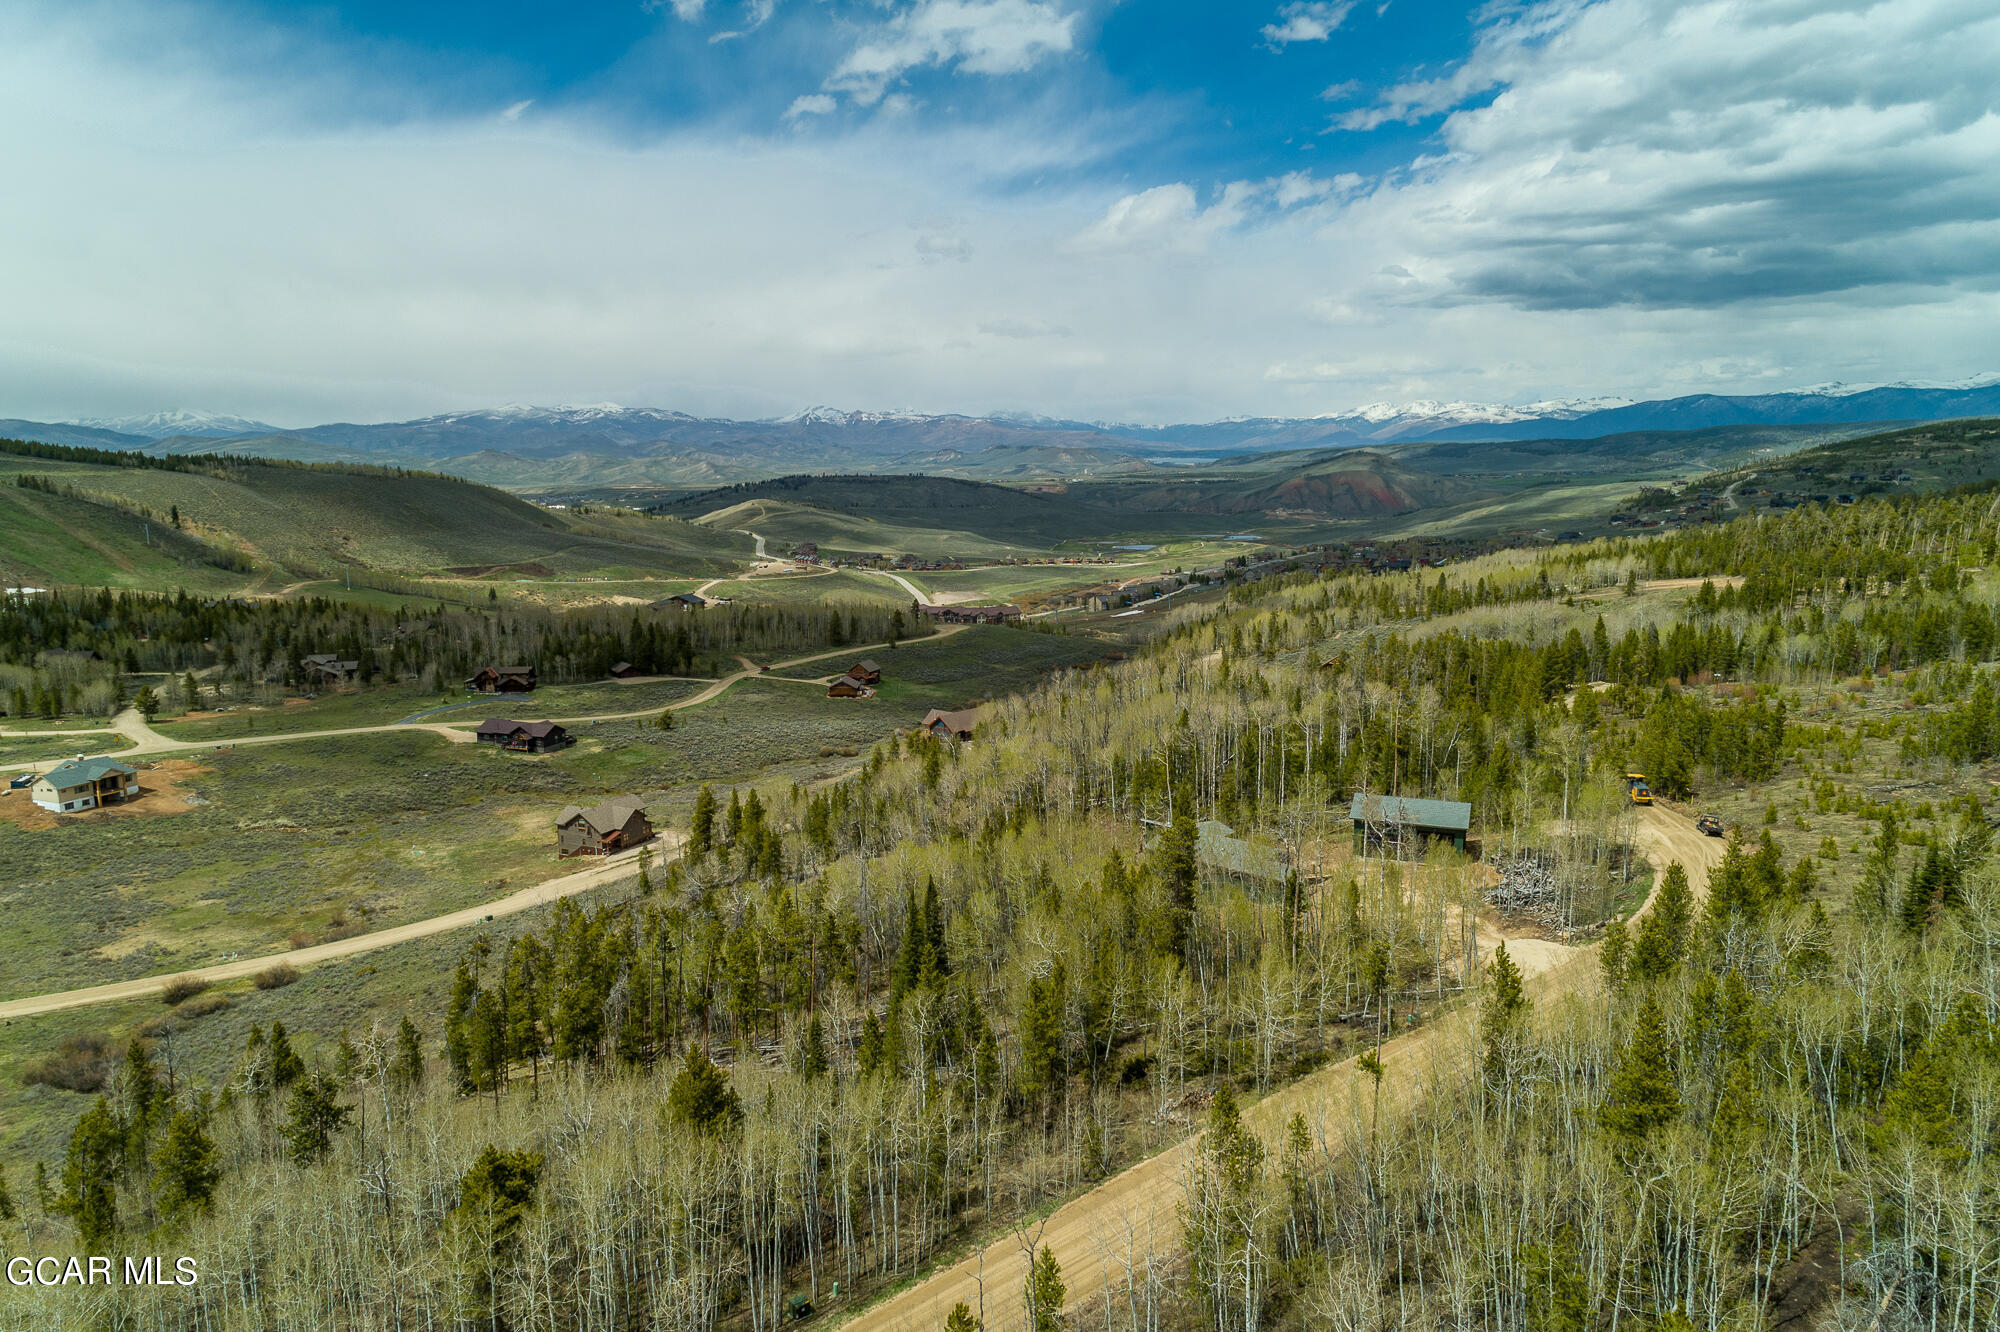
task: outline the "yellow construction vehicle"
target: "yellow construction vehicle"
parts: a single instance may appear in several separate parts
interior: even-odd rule
[[[1650,805],[1655,801],[1646,777],[1643,773],[1629,772],[1625,774],[1628,790],[1628,797],[1634,805]]]

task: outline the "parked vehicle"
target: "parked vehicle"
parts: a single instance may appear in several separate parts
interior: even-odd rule
[[[1720,838],[1725,835],[1726,829],[1722,820],[1717,816],[1710,814],[1703,814],[1696,819],[1695,824],[1697,829],[1707,836]]]

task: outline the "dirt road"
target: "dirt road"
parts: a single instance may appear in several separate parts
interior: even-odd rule
[[[109,728],[133,742],[114,756],[120,758],[283,743],[320,738],[399,731],[429,731],[455,743],[475,743],[472,730],[436,722],[399,722],[366,726],[262,735],[239,736],[215,740],[175,740],[152,729],[137,711],[129,708],[114,718]],[[648,709],[549,719],[568,725],[656,716],[662,711],[693,707],[713,700],[739,681],[769,674],[746,663],[744,668],[719,679],[689,698]],[[837,649],[772,663],[772,671],[824,660],[887,650],[891,645],[886,642]],[[0,771],[46,769],[61,760],[43,759],[0,765]],[[969,626],[942,626],[934,637],[945,638]]]
[[[1109,1284],[1123,1288],[1122,1256],[1167,1255],[1179,1250],[1178,1205],[1188,1160],[1197,1140],[1192,1138],[1137,1164],[1055,1211],[1039,1230],[1038,1241],[1054,1250],[1068,1286],[1069,1307],[1093,1307]],[[861,1332],[937,1332],[955,1304],[964,1301],[992,1332],[1013,1332],[1023,1321],[1027,1249],[1012,1234],[850,1319],[843,1327]],[[1331,1149],[1368,1123],[1374,1089],[1350,1059],[1279,1090],[1245,1111],[1246,1120],[1271,1146],[1294,1114],[1303,1114],[1315,1135]],[[1475,1036],[1477,1012],[1469,1007],[1384,1046],[1378,1113],[1389,1114],[1408,1105],[1440,1058],[1452,1057]],[[1659,868],[1680,859],[1698,896],[1705,893],[1709,869],[1721,859],[1722,843],[1699,834],[1686,816],[1658,805],[1639,810],[1641,848]],[[1525,938],[1509,941],[1510,954],[1529,979],[1531,992],[1543,999],[1593,984],[1599,973],[1595,947],[1581,949]],[[1656,890],[1634,919],[1651,909]]]
[[[422,920],[320,945],[237,960],[140,979],[0,1002],[0,1021],[92,1005],[158,995],[167,980],[186,975],[217,983],[251,977],[282,961],[300,969],[499,918],[601,886],[637,872],[641,848],[610,857],[583,870],[539,883],[497,900]],[[667,831],[651,849],[663,864],[677,856],[685,835]]]

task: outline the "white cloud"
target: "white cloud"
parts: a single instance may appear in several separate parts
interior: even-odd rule
[[[1390,90],[1375,106],[1340,119],[1352,129],[1448,112],[1439,132],[1445,149],[1351,218],[1434,260],[1435,300],[1498,300],[1531,308],[1713,306],[1890,288],[1914,291],[2000,284],[2000,93],[1990,75],[2000,64],[2000,11],[1955,0],[1909,0],[1833,10],[1673,0],[1550,0],[1491,22],[1464,65],[1437,79]]]
[[[447,117],[391,102],[403,84],[318,59],[250,76],[191,41],[166,60],[107,51],[106,26],[48,4],[0,6],[0,309],[0,416],[92,417],[194,401],[280,424],[399,416],[496,402],[613,400],[757,416],[820,401],[973,411],[1020,407],[1081,419],[1189,420],[1235,413],[1310,414],[1383,398],[1504,399],[1960,376],[1988,369],[2000,310],[2000,112],[1989,70],[2000,66],[2000,38],[1987,11],[1925,0],[1831,14],[1618,0],[1494,20],[1460,86],[1486,89],[1444,106],[1429,157],[1367,180],[1328,168],[1218,186],[1186,176],[1104,185],[1133,123],[1033,110],[988,125],[874,116],[820,135],[683,130],[643,140],[546,102],[511,122],[489,109]],[[826,89],[801,100],[795,120],[839,109]],[[362,101],[400,111],[364,124],[350,114]],[[169,21],[134,5],[132,27]]]
[[[889,86],[916,68],[956,66],[962,72],[990,75],[1016,74],[1073,49],[1077,17],[1041,0],[924,0],[896,14],[850,52],[825,82],[826,89],[846,93],[861,105],[872,105],[883,97]]]
[[[512,104],[501,112],[501,119],[508,122],[517,121],[534,103],[534,99],[525,99]]]
[[[837,108],[837,102],[832,96],[822,93],[800,95],[791,104],[785,114],[787,119],[830,114]]]
[[[1320,0],[1302,0],[1284,5],[1277,14],[1281,22],[1265,25],[1261,31],[1266,42],[1275,50],[1300,42],[1325,42],[1345,20],[1352,8],[1352,3],[1327,3]]]

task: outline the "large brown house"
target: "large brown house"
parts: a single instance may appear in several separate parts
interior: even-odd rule
[[[523,722],[490,717],[475,729],[476,742],[495,744],[514,752],[542,753],[572,744],[575,738],[560,724],[550,721]]]
[[[952,711],[932,709],[923,720],[922,729],[938,739],[968,741],[972,739],[977,726],[977,709],[967,709]]]
[[[641,801],[635,797],[617,797],[591,809],[574,806],[565,807],[556,818],[559,853],[565,857],[580,855],[608,855],[640,845],[654,837],[654,832]]]
[[[482,668],[465,682],[469,690],[486,693],[524,693],[533,691],[537,684],[536,669],[531,665],[489,666]]]
[[[357,660],[343,660],[337,654],[309,654],[300,660],[300,672],[305,682],[322,687],[345,685],[354,682],[359,676],[361,663]]]

